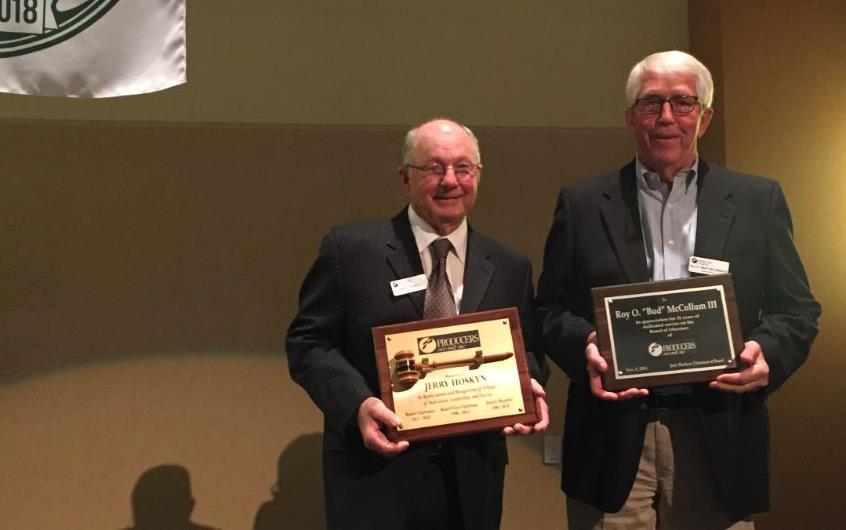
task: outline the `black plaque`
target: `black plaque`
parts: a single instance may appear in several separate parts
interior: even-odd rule
[[[596,288],[592,290],[597,328],[599,350],[609,366],[603,378],[604,388],[614,391],[629,388],[646,388],[659,385],[699,382],[711,380],[717,375],[736,369],[737,357],[743,348],[731,274],[724,274],[655,282],[648,282]]]

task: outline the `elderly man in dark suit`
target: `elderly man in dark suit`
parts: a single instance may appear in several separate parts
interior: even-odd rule
[[[793,240],[791,219],[780,185],[771,179],[732,172],[699,159],[696,141],[705,133],[712,116],[713,83],[708,69],[688,53],[675,51],[652,54],[633,67],[627,85],[628,107],[624,115],[635,140],[636,158],[621,169],[564,186],[560,193],[545,250],[544,265],[538,289],[538,319],[547,353],[570,377],[565,425],[562,488],[567,495],[570,530],[593,528],[666,528],[701,529],[752,528],[749,515],[769,508],[767,398],[804,362],[816,333],[820,307],[813,297]],[[600,286],[686,277],[691,256],[726,261],[733,276],[744,346],[739,355],[739,371],[719,375],[708,383],[629,389],[616,393],[603,389],[601,375],[609,368],[597,351],[590,288]]]
[[[324,414],[324,478],[327,522],[330,529],[494,529],[499,527],[506,453],[504,434],[525,434],[544,430],[549,420],[541,386],[543,360],[528,354],[539,421],[533,425],[516,424],[503,430],[420,443],[394,442],[391,433],[401,420],[380,400],[371,327],[417,320],[435,314],[463,313],[517,306],[529,350],[531,346],[533,288],[530,262],[523,256],[468,227],[466,217],[475,203],[482,167],[477,139],[469,129],[451,120],[437,119],[425,123],[408,132],[399,173],[401,186],[411,203],[393,218],[334,227],[323,239],[317,258],[302,286],[299,311],[289,329],[286,343],[291,375],[307,392]],[[390,282],[426,273],[430,286],[413,292],[395,292]],[[439,290],[431,278],[446,273],[448,288]]]

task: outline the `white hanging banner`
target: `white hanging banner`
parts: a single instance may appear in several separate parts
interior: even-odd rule
[[[186,82],[185,0],[0,0],[0,91],[18,94],[69,97],[110,97],[147,93],[166,89]]]

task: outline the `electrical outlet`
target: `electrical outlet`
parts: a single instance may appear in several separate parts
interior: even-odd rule
[[[561,435],[544,435],[544,464],[551,465],[556,465],[561,463],[562,439]]]

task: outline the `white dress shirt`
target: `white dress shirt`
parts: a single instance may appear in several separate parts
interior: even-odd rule
[[[432,268],[432,261],[429,246],[434,240],[444,237],[450,241],[453,248],[447,256],[447,276],[449,280],[456,306],[456,311],[458,315],[463,291],[463,282],[466,257],[468,229],[466,217],[454,231],[446,236],[441,236],[424,220],[414,211],[413,207],[409,204],[408,213],[411,227],[426,276],[430,275]]]

